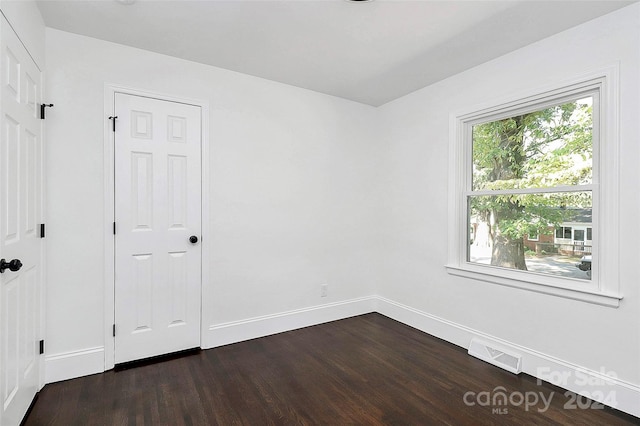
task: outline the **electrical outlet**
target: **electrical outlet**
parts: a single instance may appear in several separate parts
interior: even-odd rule
[[[328,295],[328,284],[322,284],[321,287],[321,297],[327,297]]]

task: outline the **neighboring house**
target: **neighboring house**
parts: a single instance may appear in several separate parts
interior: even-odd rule
[[[592,241],[592,209],[574,209],[568,219],[555,229],[550,228],[548,233],[537,235],[528,235],[524,237],[524,243],[526,247],[539,253],[543,251],[548,253],[555,252],[570,255],[581,255],[587,253],[591,253]]]
[[[566,221],[562,222],[557,228],[549,227],[547,232],[536,235],[524,235],[524,244],[528,249],[540,254],[545,253],[558,253],[568,255],[582,255],[586,253],[591,253],[592,241],[592,213],[591,209],[572,209]],[[473,246],[482,247],[491,247],[491,240],[489,234],[489,226],[475,215],[471,217],[469,241]]]

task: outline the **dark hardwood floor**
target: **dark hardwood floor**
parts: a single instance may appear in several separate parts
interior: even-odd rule
[[[462,349],[378,314],[369,314],[217,348],[119,371],[113,371],[45,386],[24,425],[332,425],[621,425],[640,424],[640,419],[609,409],[567,409],[564,404],[571,404],[571,396],[565,396],[565,391],[547,384],[538,385],[535,379],[523,374],[516,376],[470,356]],[[549,408],[540,400],[536,406],[469,404],[485,400],[477,395],[481,392],[498,393],[500,385],[516,404],[520,399],[518,395],[532,399],[534,394],[551,400]]]

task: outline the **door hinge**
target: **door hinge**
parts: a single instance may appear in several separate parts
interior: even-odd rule
[[[40,340],[39,343],[39,354],[44,354],[44,348],[45,350],[44,344],[45,344],[44,340]]]
[[[40,238],[45,238],[45,224],[40,224]]]
[[[116,130],[116,118],[117,120],[118,116],[109,116],[108,119],[111,120],[112,120],[112,130],[115,134]]]
[[[114,324],[113,323],[112,332],[113,337],[117,336],[116,335],[116,325]]]
[[[116,222],[113,222],[113,235],[116,235]]]
[[[40,109],[41,115],[40,113],[40,117],[43,121],[45,118],[45,108],[48,107],[52,107],[55,105],[51,104],[41,104]]]

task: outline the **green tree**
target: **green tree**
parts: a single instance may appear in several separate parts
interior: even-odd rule
[[[593,126],[591,97],[527,113],[473,126],[473,190],[504,190],[546,188],[569,185],[591,184],[592,172],[592,136]],[[591,192],[580,192],[566,192],[484,195],[472,196],[469,202],[471,214],[489,225],[489,237],[492,243],[491,265],[526,270],[523,235],[548,233],[549,227],[556,227],[571,214],[571,208],[591,206]]]

